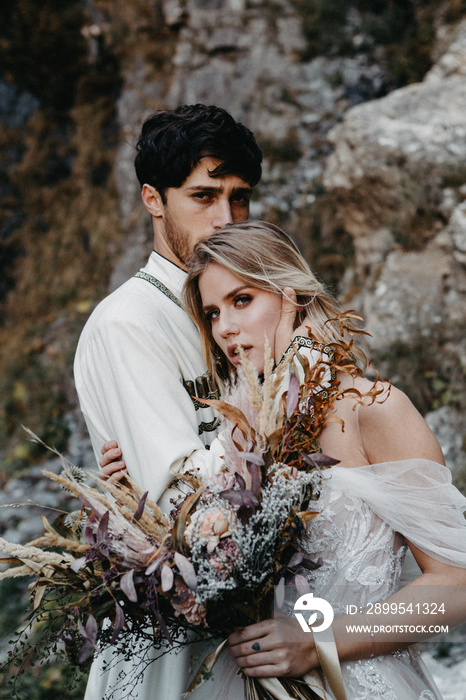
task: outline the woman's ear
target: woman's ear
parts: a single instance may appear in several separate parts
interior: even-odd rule
[[[290,305],[290,313],[291,311],[291,303],[295,313],[293,323],[293,330],[296,330],[302,323],[306,315],[306,313],[298,304],[297,296],[295,290],[289,287],[284,289],[283,293],[289,301],[288,302]]]
[[[282,292],[282,300],[281,317],[275,332],[274,355],[276,363],[280,360],[283,354],[290,344],[292,339],[297,314],[296,297],[295,291],[290,287],[285,287]]]
[[[285,287],[282,293],[283,299],[284,302],[290,304],[290,310],[292,306],[293,307],[296,313],[296,305],[298,300],[297,299],[295,290],[291,287]]]

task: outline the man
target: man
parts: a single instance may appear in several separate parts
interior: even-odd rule
[[[77,392],[96,456],[104,443],[111,438],[117,439],[124,455],[129,474],[167,513],[172,508],[169,485],[175,473],[198,467],[206,475],[214,472],[218,463],[218,453],[207,450],[215,435],[217,420],[212,410],[201,405],[194,397],[207,398],[215,394],[204,364],[198,331],[179,302],[185,275],[186,261],[195,243],[229,223],[248,219],[251,191],[260,179],[262,154],[251,132],[220,108],[194,105],[156,113],[145,122],[138,142],[135,165],[144,205],[152,218],[154,249],[145,267],[97,306],[85,326],[78,345],[74,367]],[[167,655],[149,667],[137,695],[138,699],[179,700],[188,685],[190,654],[188,650],[179,656]],[[119,672],[127,673],[129,666],[121,664],[102,675],[102,660],[100,656],[93,665],[85,699],[100,700],[116,681]]]

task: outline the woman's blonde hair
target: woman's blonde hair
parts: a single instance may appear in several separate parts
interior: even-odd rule
[[[228,225],[196,245],[188,264],[188,275],[184,289],[184,304],[200,331],[203,349],[209,370],[216,379],[226,380],[231,368],[212,336],[210,321],[206,318],[199,289],[199,278],[208,266],[214,263],[226,268],[248,286],[282,295],[285,288],[290,287],[295,290],[297,298],[297,314],[295,327],[301,324],[306,316],[310,319],[313,336],[320,342],[347,345],[350,339],[350,332],[357,330],[350,320],[345,319],[345,330],[335,318],[343,312],[339,304],[316,278],[291,238],[277,226],[265,222],[252,220],[241,223]],[[365,366],[368,362],[365,354],[356,346],[349,351],[349,360]]]

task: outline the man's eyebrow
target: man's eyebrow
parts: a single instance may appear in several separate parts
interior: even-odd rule
[[[220,186],[208,185],[193,185],[187,188],[188,191],[193,191],[211,193],[222,193],[224,189]],[[232,193],[235,194],[239,192],[246,193],[251,193],[253,189],[249,186],[245,185],[246,186],[237,186],[232,189]]]
[[[223,188],[219,186],[217,187],[213,186],[199,185],[193,185],[189,187],[188,186],[188,191],[193,191],[214,192],[222,192]]]

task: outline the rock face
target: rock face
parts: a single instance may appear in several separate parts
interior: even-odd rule
[[[7,98],[0,117],[9,127],[0,146],[12,143],[13,121],[36,110],[35,121],[29,120],[23,162],[16,166],[15,194],[23,186],[30,195],[38,183],[44,188],[25,214],[24,244],[9,298],[36,299],[35,277],[50,279],[53,289],[35,311],[18,307],[1,331],[23,329],[25,340],[15,344],[3,363],[13,372],[9,357],[24,356],[3,393],[12,395],[5,404],[9,432],[22,422],[31,427],[28,410],[48,398],[27,391],[33,383],[47,385],[63,349],[42,327],[57,328],[69,356],[63,361],[57,389],[64,397],[46,420],[59,422],[66,443],[68,428],[84,433],[71,378],[72,347],[87,315],[108,278],[111,291],[142,265],[150,249],[150,220],[142,205],[133,165],[135,144],[144,118],[158,108],[198,102],[219,104],[252,129],[264,151],[263,178],[251,207],[251,217],[273,220],[292,233],[321,277],[328,273],[345,307],[355,307],[366,317],[375,359],[382,372],[407,391],[435,428],[458,470],[464,463],[465,344],[466,184],[465,68],[466,27],[437,23],[436,64],[421,82],[394,91],[389,82],[384,50],[365,34],[363,14],[350,10],[337,28],[350,50],[309,51],[310,36],[315,36],[317,20],[309,25],[310,10],[322,4],[300,0],[153,0],[94,0],[86,3],[85,26],[79,28],[79,52],[87,48],[86,62],[93,67],[79,87],[81,102],[71,110],[70,143],[55,125],[51,146],[43,147],[49,126],[33,96],[20,105],[15,87],[0,85]],[[48,251],[62,275],[37,267]],[[52,163],[61,160],[64,151],[67,169],[54,168],[51,184],[45,179]],[[6,208],[15,222],[15,201]],[[43,168],[33,169],[46,149]],[[41,215],[32,227],[30,220],[38,211]],[[99,93],[106,74],[107,88]],[[104,119],[102,104],[111,115]],[[20,448],[14,458],[24,459]]]
[[[264,177],[251,210],[252,217],[273,219],[295,234],[303,249],[314,261],[311,228],[324,186],[324,196],[331,197],[331,208],[318,222],[320,237],[325,239],[327,228],[340,227],[352,242],[351,251],[341,242],[336,254],[347,268],[339,285],[342,302],[359,308],[373,337],[372,348],[380,370],[406,391],[435,427],[454,469],[466,468],[465,452],[458,444],[466,442],[466,427],[462,418],[465,400],[466,343],[464,339],[466,275],[466,122],[463,116],[466,104],[466,24],[457,26],[456,35],[443,41],[444,52],[422,82],[396,90],[379,99],[373,99],[387,91],[384,65],[362,52],[350,57],[319,57],[303,61],[306,45],[302,16],[294,3],[280,0],[272,6],[257,0],[247,3],[242,0],[168,0],[158,3],[158,20],[172,35],[162,73],[155,79],[137,51],[132,52],[125,64],[125,81],[117,107],[123,135],[115,168],[123,226],[128,235],[123,255],[112,273],[111,289],[119,284],[145,259],[150,232],[133,174],[134,145],[143,119],[157,107],[202,102],[223,106],[253,130],[264,149]],[[351,35],[353,43],[359,41],[356,24]],[[442,410],[443,420],[437,419],[435,411]],[[454,441],[447,424],[454,426]]]
[[[403,363],[403,348],[417,349],[411,358],[415,381],[430,383],[432,396],[421,404],[430,410],[446,399],[448,404],[448,418],[443,431],[434,413],[428,416],[457,468],[464,466],[464,452],[458,449],[458,441],[464,445],[466,430],[464,419],[464,379],[466,368],[466,340],[464,330],[466,323],[466,146],[466,24],[462,24],[452,45],[421,83],[402,88],[385,97],[348,110],[342,122],[328,134],[336,149],[328,159],[324,175],[325,187],[335,195],[344,226],[354,239],[356,299],[374,338],[375,353],[392,371],[393,380],[397,382],[397,360]],[[446,436],[448,423],[454,427],[456,449]]]
[[[171,33],[170,55],[165,60],[162,72],[155,76],[146,65],[141,65],[141,54],[134,51],[125,65],[125,82],[118,105],[120,123],[124,134],[117,161],[117,179],[124,223],[135,246],[125,246],[126,252],[112,277],[112,286],[119,284],[133,268],[137,249],[143,261],[146,252],[147,216],[141,224],[139,192],[133,176],[134,145],[144,118],[157,108],[202,102],[223,107],[253,130],[264,151],[264,170],[258,198],[253,201],[251,216],[257,218],[278,216],[283,223],[314,201],[314,183],[321,178],[329,145],[324,137],[329,128],[337,122],[351,105],[380,94],[386,87],[386,70],[380,63],[362,53],[349,57],[317,57],[310,61],[302,60],[306,47],[302,15],[289,0],[266,3],[262,1],[224,0],[201,2],[197,0],[167,0],[159,3],[162,26]],[[101,30],[110,31],[111,22]]]
[[[79,330],[108,280],[109,292],[132,275],[147,257],[151,239],[150,220],[142,205],[133,165],[135,145],[143,120],[156,109],[198,102],[221,105],[253,130],[264,151],[263,178],[251,207],[251,217],[273,220],[295,236],[309,260],[323,278],[328,271],[344,307],[357,309],[365,318],[377,367],[414,400],[438,437],[456,481],[466,491],[466,161],[466,23],[455,26],[442,21],[445,11],[460,5],[456,0],[444,0],[435,10],[436,43],[433,53],[436,62],[422,81],[393,91],[383,46],[366,33],[364,17],[354,7],[371,3],[325,3],[307,0],[82,0],[84,26],[78,25],[74,14],[67,26],[54,3],[11,2],[21,7],[21,21],[52,27],[58,37],[72,38],[77,61],[81,61],[76,101],[61,123],[49,124],[41,95],[32,92],[55,77],[55,64],[47,65],[46,77],[19,90],[9,73],[0,85],[0,244],[11,242],[24,220],[24,245],[8,248],[10,257],[0,261],[0,299],[19,297],[25,306],[11,302],[0,325],[0,357],[11,378],[0,393],[0,435],[11,436],[21,423],[34,427],[29,419],[36,403],[35,426],[50,422],[53,445],[56,422],[71,461],[89,468],[95,461],[79,410],[71,376],[71,361]],[[25,517],[3,506],[13,501],[26,501],[32,492],[39,503],[57,505],[57,494],[44,485],[37,466],[9,478],[0,473],[2,489],[0,529],[9,539],[25,540],[35,536],[42,526],[35,510]],[[27,468],[33,459],[19,437],[14,448],[0,440],[0,458]],[[346,8],[344,19],[337,19],[335,42],[328,27],[316,29],[320,7]],[[317,30],[321,32],[331,50],[308,50]],[[42,35],[26,63],[32,75],[36,55],[44,59]],[[432,2],[403,4],[422,13]],[[17,54],[22,56],[30,42],[19,37]],[[65,79],[55,85],[55,100],[61,100]],[[464,695],[455,686],[447,697],[457,700]],[[29,208],[16,206],[24,189]],[[39,299],[37,279],[50,291]],[[46,7],[48,21],[34,21]],[[1,36],[0,53],[12,38]],[[51,388],[53,406],[45,410]],[[385,3],[374,3],[376,15]],[[60,52],[65,41],[55,42]]]

